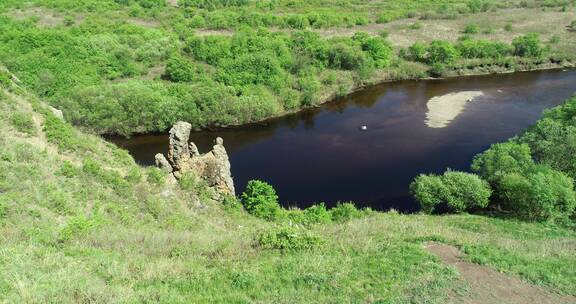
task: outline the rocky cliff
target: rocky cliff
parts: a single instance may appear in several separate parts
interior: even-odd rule
[[[191,125],[186,122],[177,122],[170,131],[169,151],[167,157],[160,153],[155,156],[156,165],[179,180],[184,173],[191,173],[207,182],[208,185],[217,191],[217,193],[227,195],[235,195],[235,190],[231,173],[231,168],[228,156],[223,144],[223,139],[219,137],[215,140],[215,144],[210,152],[201,155],[195,143],[189,143],[189,137],[191,129]]]

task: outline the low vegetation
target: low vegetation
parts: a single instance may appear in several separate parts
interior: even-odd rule
[[[240,200],[242,205],[247,212],[255,216],[269,221],[282,222],[287,222],[294,224],[308,226],[314,224],[325,224],[333,222],[341,222],[370,215],[373,211],[367,208],[362,210],[357,209],[353,202],[338,203],[334,208],[327,209],[324,203],[315,204],[303,210],[293,208],[288,210],[281,207],[278,197],[274,188],[266,182],[253,180],[248,183],[245,191],[241,196]]]
[[[544,47],[537,36],[525,32],[517,34],[512,46],[507,42],[488,39],[466,39],[460,42],[439,39],[426,46],[417,43],[407,51],[395,46],[384,36],[360,31],[376,24],[406,18],[421,18],[410,26],[414,32],[427,31],[422,22],[432,19],[450,19],[514,7],[564,7],[566,1],[505,1],[498,4],[492,1],[420,1],[416,3],[400,0],[363,3],[340,1],[335,7],[323,1],[180,1],[177,8],[162,0],[99,1],[37,0],[24,3],[12,0],[0,3],[0,59],[20,80],[22,84],[63,111],[68,121],[91,132],[125,135],[167,130],[177,120],[189,121],[195,128],[235,125],[261,120],[315,105],[368,84],[388,80],[448,75],[452,71],[475,73],[477,69],[493,71],[500,67],[506,70],[529,69],[540,64],[570,60],[573,52],[563,52],[561,57],[553,50],[567,48],[563,42]],[[323,36],[321,30],[348,31],[357,34]],[[464,33],[472,35],[480,30],[475,24],[469,24]]]

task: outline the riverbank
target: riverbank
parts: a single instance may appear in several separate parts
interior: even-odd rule
[[[196,128],[195,131],[198,132],[205,130],[215,131],[219,129],[238,128],[253,126],[264,125],[273,120],[323,106],[328,103],[347,97],[366,89],[384,84],[405,81],[438,80],[490,75],[507,74],[539,71],[573,69],[576,68],[576,61],[566,60],[559,62],[552,60],[541,62],[543,60],[537,60],[532,62],[521,60],[519,65],[508,66],[489,64],[484,63],[480,65],[469,68],[460,67],[458,68],[445,70],[442,76],[438,77],[432,77],[428,75],[428,71],[429,67],[420,64],[408,62],[403,62],[404,65],[409,65],[414,69],[408,70],[402,68],[385,71],[377,71],[374,76],[367,80],[346,90],[346,93],[338,92],[338,88],[324,88],[319,97],[317,102],[310,106],[290,111],[285,111],[277,115],[261,119],[261,120],[229,125],[214,125],[203,128]],[[164,132],[142,133],[133,134],[134,136],[162,134],[167,134],[168,128]]]

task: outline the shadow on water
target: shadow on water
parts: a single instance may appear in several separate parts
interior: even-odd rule
[[[419,173],[441,173],[447,168],[467,170],[473,156],[492,144],[516,135],[539,118],[543,109],[560,104],[576,91],[576,70],[562,71],[558,70],[425,81],[408,81],[384,84],[366,89],[322,106],[258,124],[235,128],[191,133],[191,138],[202,151],[208,151],[217,135],[223,137],[230,156],[234,178],[239,193],[250,179],[262,179],[274,185],[284,205],[304,207],[321,201],[333,206],[338,201],[353,200],[360,206],[369,206],[380,211],[392,208],[406,212],[416,211],[418,207],[408,193],[408,185]],[[431,128],[426,125],[427,104],[431,98],[461,91],[481,91],[483,95],[466,104],[461,112],[444,128]],[[152,166],[155,153],[167,151],[168,135],[147,135],[126,139],[110,139],[129,151],[140,164]],[[358,129],[365,124],[369,129],[363,132]]]

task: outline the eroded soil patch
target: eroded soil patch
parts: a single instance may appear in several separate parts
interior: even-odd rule
[[[518,278],[500,273],[492,268],[471,263],[463,260],[463,255],[456,247],[438,243],[429,243],[424,246],[428,251],[436,255],[445,263],[456,268],[463,279],[466,280],[470,287],[469,293],[463,296],[455,295],[450,300],[451,303],[523,304],[529,303],[548,304],[576,303],[576,297],[564,297],[549,293],[541,288],[530,284],[523,281]]]

